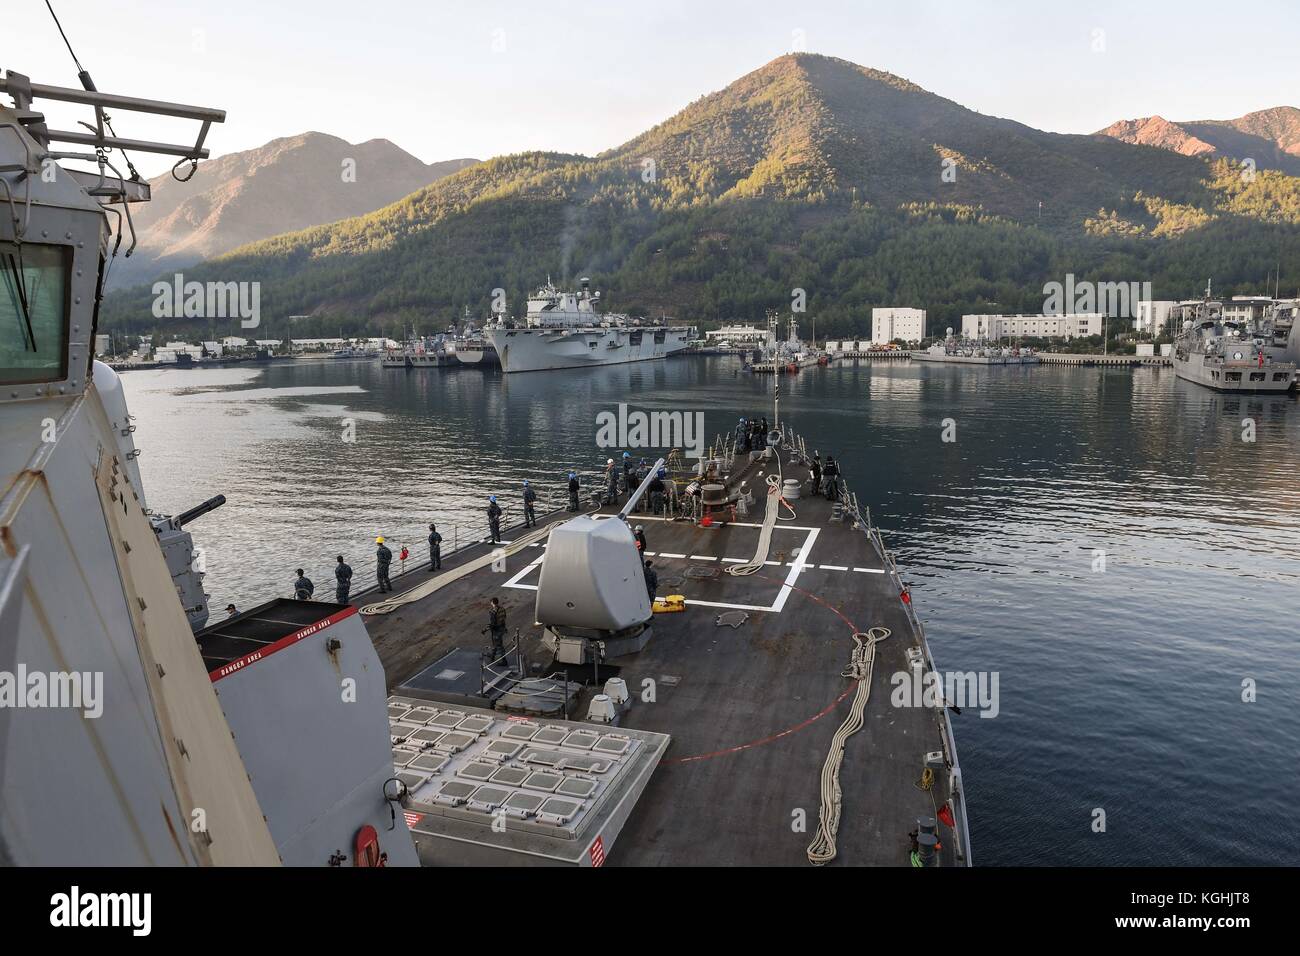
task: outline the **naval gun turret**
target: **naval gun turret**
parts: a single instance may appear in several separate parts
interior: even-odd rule
[[[664,463],[662,457],[654,464],[617,517],[599,519],[584,515],[570,520],[551,531],[537,589],[536,619],[544,628],[542,641],[562,664],[595,663],[641,651],[651,638],[653,616],[641,554],[625,519]]]
[[[203,589],[202,582],[205,572],[202,550],[194,548],[192,534],[183,526],[227,503],[224,495],[218,495],[176,516],[151,515],[151,520],[171,576],[192,629],[196,633],[205,627],[209,618],[208,595]]]

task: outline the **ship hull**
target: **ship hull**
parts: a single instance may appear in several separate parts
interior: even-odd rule
[[[495,349],[503,371],[510,373],[593,367],[660,359],[686,348],[689,332],[686,328],[641,329],[597,328],[553,329],[538,328],[522,329],[491,329],[486,334]]]
[[[1292,388],[1295,378],[1295,367],[1290,364],[1282,365],[1271,363],[1261,367],[1253,364],[1209,366],[1190,360],[1180,359],[1176,353],[1172,359],[1172,365],[1178,378],[1225,393],[1282,394]]]

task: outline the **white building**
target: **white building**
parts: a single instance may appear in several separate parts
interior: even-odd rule
[[[1142,334],[1159,335],[1164,328],[1177,302],[1170,300],[1157,300],[1155,301],[1140,301],[1136,304],[1135,331]]]
[[[1102,313],[1079,313],[1052,315],[962,315],[962,334],[965,338],[978,340],[985,339],[994,341],[1004,338],[1057,338],[1068,339],[1102,334],[1103,318]]]
[[[1241,322],[1252,321],[1263,317],[1266,311],[1273,305],[1274,301],[1271,297],[1261,296],[1233,296],[1230,300],[1223,302],[1223,316],[1225,321],[1236,321]]]
[[[919,344],[925,336],[926,324],[926,311],[922,309],[889,307],[872,309],[872,344],[884,345],[897,339],[910,343]]]
[[[709,345],[719,347],[730,347],[761,346],[767,342],[768,334],[767,327],[759,328],[752,325],[724,325],[718,329],[705,331],[705,338]]]

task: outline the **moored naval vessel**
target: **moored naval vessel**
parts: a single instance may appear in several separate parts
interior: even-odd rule
[[[151,513],[139,471],[130,415],[115,372],[91,358],[103,275],[130,224],[128,204],[149,200],[149,184],[119,175],[104,150],[124,147],[197,161],[221,111],[99,93],[85,74],[82,90],[40,85],[10,71],[0,83],[15,105],[0,108],[0,174],[9,215],[0,217],[0,801],[0,859],[17,864],[444,865],[971,865],[964,788],[945,699],[918,692],[938,677],[922,625],[879,529],[840,475],[812,487],[814,455],[787,422],[718,439],[694,465],[672,451],[638,480],[630,470],[567,510],[447,554],[442,569],[397,575],[393,593],[330,601],[275,598],[212,621],[190,525],[223,503],[215,498],[175,517]],[[203,124],[193,145],[119,140],[105,110],[186,118]],[[92,132],[50,130],[32,104],[40,98],[92,107]],[[510,622],[489,648],[483,630],[494,597]],[[915,685],[910,703],[895,702],[893,689]],[[94,147],[93,154],[55,149],[56,143]]]
[[[447,346],[447,351],[459,364],[484,368],[498,367],[500,363],[495,348],[487,339],[484,334],[475,324],[467,307],[460,328],[452,335]]]
[[[501,317],[486,327],[485,334],[506,373],[589,367],[659,359],[685,349],[691,337],[691,328],[661,322],[640,322],[625,315],[599,312],[600,292],[590,290],[590,279],[581,278],[579,292],[560,291],[549,281],[528,298],[526,315],[521,324]]]
[[[1211,290],[1208,284],[1203,300],[1181,303],[1173,309],[1169,320],[1177,331],[1171,363],[1178,377],[1222,392],[1274,394],[1285,393],[1295,385],[1297,365],[1289,350],[1287,333],[1295,336],[1288,323],[1278,323],[1276,314],[1247,319],[1228,318],[1224,314],[1224,303],[1211,299]]]
[[[935,363],[974,365],[1027,365],[1038,364],[1040,360],[1032,348],[1015,346],[1001,346],[995,343],[965,340],[956,336],[953,329],[949,326],[944,340],[933,344],[924,350],[911,350],[910,357],[915,361]]]

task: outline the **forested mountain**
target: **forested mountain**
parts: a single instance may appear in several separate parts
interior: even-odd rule
[[[130,258],[117,260],[109,277],[114,287],[152,279],[166,270],[181,268],[270,236],[369,213],[477,161],[468,158],[426,164],[385,139],[351,144],[338,137],[310,131],[300,135],[276,139],[256,149],[234,153],[200,164],[187,182],[180,183],[169,173],[150,180],[153,199],[132,211],[140,246]],[[176,175],[187,175],[185,166]]]
[[[396,332],[407,322],[439,328],[468,306],[483,314],[493,288],[504,288],[516,313],[526,292],[550,274],[558,280],[591,275],[610,309],[702,320],[762,317],[765,308],[788,308],[793,288],[803,288],[821,334],[866,330],[872,305],[916,305],[929,309],[932,328],[942,328],[965,310],[1039,311],[1043,283],[1065,277],[1154,282],[1157,297],[1189,296],[1213,276],[1216,290],[1257,283],[1281,261],[1283,281],[1300,274],[1300,180],[1271,170],[1245,177],[1231,164],[1118,141],[1110,136],[1061,136],[974,112],[892,75],[823,56],[796,53],[773,61],[623,145],[593,158],[542,152],[505,156],[472,166],[368,215],[263,240],[186,271],[186,279],[262,282],[262,312],[272,322],[303,314],[292,334],[367,328]],[[104,314],[119,327],[155,329],[148,288],[111,297]]]

